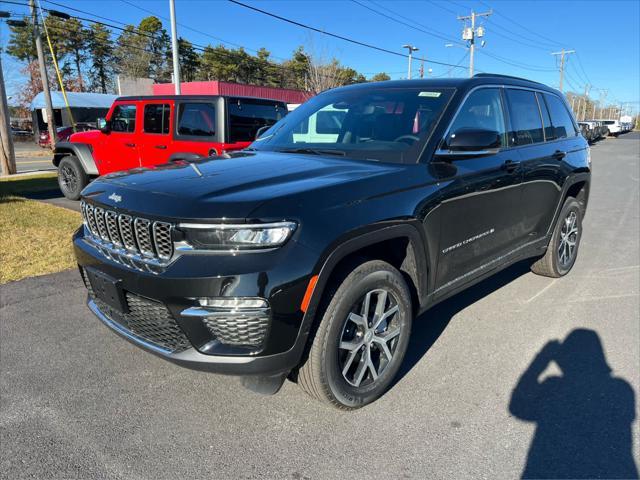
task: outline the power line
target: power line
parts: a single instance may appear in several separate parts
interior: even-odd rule
[[[392,21],[403,25],[431,36],[450,42],[456,43],[462,46],[462,43],[455,41],[441,33],[433,30],[425,30],[423,25],[399,14],[383,6],[371,1],[377,7],[387,11],[399,17],[421,26],[418,27],[406,22],[393,17],[364,4],[357,0],[350,0],[354,3],[368,10]]]
[[[538,66],[535,66],[509,60],[503,57],[499,56],[484,49],[480,49],[479,52],[501,62],[521,69],[539,72],[552,72],[556,71],[555,69]]]
[[[554,40],[544,36],[512,19],[499,11],[494,12],[499,16],[523,29],[524,30],[542,39],[551,46],[558,46],[563,44]],[[486,6],[489,6],[481,0],[479,1]]]
[[[354,44],[371,49],[392,55],[404,58],[408,58],[408,55],[370,44],[334,33],[328,32],[300,22],[286,18],[281,16],[235,0],[227,0],[230,2],[237,5],[260,13],[265,15],[285,22],[306,29],[328,36],[335,38]],[[425,60],[425,62],[435,64],[447,66],[451,66],[451,64],[446,63],[433,60]]]

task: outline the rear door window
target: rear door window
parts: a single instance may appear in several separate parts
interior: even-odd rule
[[[178,112],[177,131],[178,135],[186,136],[205,137],[211,137],[215,135],[216,117],[214,104],[203,102],[181,103],[178,108]]]
[[[563,138],[576,136],[577,134],[573,121],[563,101],[555,95],[549,94],[544,94],[551,117],[551,121],[553,125],[555,138]]]
[[[545,136],[546,141],[554,140],[556,138],[554,130],[546,103],[541,93],[536,93],[536,95],[542,116]]]
[[[228,102],[229,143],[244,142],[253,142],[259,129],[264,126],[271,126],[286,115],[286,107],[282,104],[267,100],[230,98]]]
[[[136,114],[136,104],[119,104],[114,109],[110,120],[110,124],[111,131],[116,132],[131,133],[135,132]]]
[[[170,104],[147,104],[144,108],[144,122],[143,124],[145,133],[162,134],[169,134]]]
[[[537,143],[544,141],[543,129],[543,125],[540,112],[536,98],[535,92],[526,90],[514,89],[507,89],[506,91],[509,104],[509,108],[512,130],[509,135],[510,139],[510,144],[514,146],[519,146]]]

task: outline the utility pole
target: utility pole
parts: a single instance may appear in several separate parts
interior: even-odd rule
[[[15,156],[14,148],[11,134],[10,121],[10,115],[8,107],[1,60],[1,54],[0,57],[0,125],[1,153],[0,158],[3,175],[10,175],[16,173]]]
[[[46,69],[44,54],[42,44],[42,39],[40,34],[37,11],[36,9],[34,0],[30,0],[29,4],[33,22],[34,34],[38,58],[38,61],[45,100],[47,119],[47,123],[51,148],[54,149],[57,141],[56,134],[56,129],[48,77]]]
[[[407,48],[408,50],[408,74],[407,79],[411,80],[412,72],[412,53],[419,50],[420,49],[409,44],[406,44],[401,47],[403,48]]]
[[[591,85],[587,84],[585,86],[585,90],[584,97],[580,100],[584,100],[584,108],[580,108],[582,115],[581,114],[582,120],[586,120],[586,109],[590,88],[591,90]]]
[[[0,161],[1,173],[4,175],[16,174],[15,155],[10,123],[10,114],[8,106],[1,59],[2,49],[0,47]],[[13,26],[26,26],[24,21],[8,20],[7,23]],[[10,12],[0,11],[0,19],[9,18]]]
[[[563,82],[564,74],[565,60],[565,56],[570,54],[575,53],[575,50],[565,50],[564,48],[559,52],[552,52],[551,55],[560,56],[560,61],[559,70],[560,74],[559,87],[560,92],[563,92]]]
[[[481,13],[475,13],[472,9],[471,15],[467,16],[458,16],[457,19],[465,22],[469,20],[471,21],[471,27],[464,27],[463,32],[462,39],[469,41],[470,58],[469,69],[469,77],[473,77],[474,69],[475,37],[484,37],[484,27],[481,26],[476,29],[476,18],[481,17],[488,17],[492,14],[492,10]]]
[[[180,77],[179,54],[179,49],[178,42],[176,21],[175,4],[175,0],[169,0],[170,8],[170,16],[172,40],[172,48],[173,70],[175,92],[176,96],[181,94]]]
[[[600,113],[600,117],[603,115],[604,107],[608,93],[608,89],[601,89],[600,92],[601,99],[599,102]],[[598,118],[599,118],[599,117],[595,117]]]

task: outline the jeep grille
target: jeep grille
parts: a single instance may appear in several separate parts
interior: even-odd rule
[[[174,254],[172,236],[173,225],[169,223],[149,220],[144,218],[136,217],[97,207],[83,201],[80,206],[84,222],[93,239],[101,242],[102,246],[110,247],[114,250],[123,249],[130,254],[139,255],[143,258],[165,262],[171,259]]]

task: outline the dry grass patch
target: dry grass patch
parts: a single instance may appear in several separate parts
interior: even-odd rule
[[[32,276],[47,274],[74,267],[76,264],[72,250],[71,236],[82,222],[80,214],[63,208],[24,198],[18,195],[27,192],[49,190],[56,187],[55,174],[41,176],[0,179],[0,284]]]

